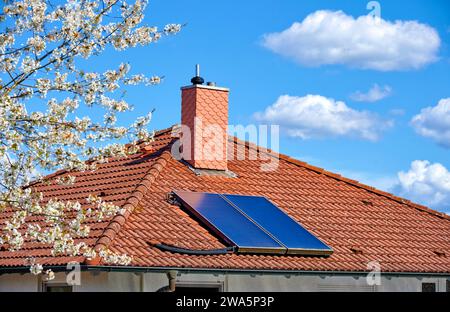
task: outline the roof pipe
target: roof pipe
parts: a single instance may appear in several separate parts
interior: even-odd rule
[[[200,250],[178,247],[162,243],[147,242],[154,247],[163,251],[166,251],[174,253],[193,255],[220,255],[237,252],[236,251],[236,246],[232,246],[218,249],[214,249]]]

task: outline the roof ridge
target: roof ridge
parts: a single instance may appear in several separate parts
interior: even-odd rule
[[[164,129],[158,130],[155,131],[154,136],[158,136],[172,131],[174,127],[178,126],[178,124],[175,124],[171,126]]]
[[[247,148],[251,148],[255,149],[260,152],[263,152],[271,156],[276,157],[275,153],[279,158],[284,160],[295,165],[308,169],[354,186],[364,189],[369,192],[379,195],[409,206],[412,208],[422,211],[447,220],[450,220],[450,216],[427,207],[413,202],[407,199],[399,197],[393,194],[377,189],[376,188],[362,183],[358,181],[347,178],[339,174],[334,173],[325,169],[315,166],[299,160],[293,158],[287,155],[281,153],[277,153],[268,148],[264,148],[260,151],[260,146],[254,143],[247,141],[241,140],[234,136],[230,136],[235,144],[244,144]]]
[[[97,251],[105,247],[109,247],[125,222],[137,206],[150,187],[165,167],[171,155],[169,150],[163,150],[156,160],[150,167],[144,176],[141,181],[130,195],[123,206],[124,212],[113,217],[109,223],[104,229],[102,233],[97,240],[93,248]],[[87,264],[96,264],[100,259],[95,259],[86,261]]]

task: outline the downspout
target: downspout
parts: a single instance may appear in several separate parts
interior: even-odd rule
[[[165,286],[157,290],[157,292],[175,292],[176,288],[176,277],[178,272],[175,270],[170,270],[168,271],[167,271],[166,275],[168,279],[168,286]]]
[[[168,291],[171,292],[175,292],[176,288],[176,281],[177,271],[173,270],[167,272],[168,282],[169,280]]]
[[[145,281],[144,276],[145,278],[145,273],[141,273],[140,276],[140,292],[144,292],[145,290]]]

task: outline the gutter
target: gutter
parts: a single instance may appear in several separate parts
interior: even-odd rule
[[[153,272],[156,273],[167,273],[168,270],[176,270],[181,273],[198,273],[225,274],[229,273],[238,274],[244,274],[259,275],[263,274],[284,275],[358,275],[365,276],[372,271],[319,271],[297,270],[285,270],[257,269],[225,269],[193,268],[162,267],[120,267],[114,266],[106,267],[102,266],[96,267],[87,267],[87,271],[123,272],[134,271],[149,273]],[[435,272],[431,273],[423,272],[381,272],[381,275],[385,275],[415,276],[446,276],[450,277],[450,272],[445,273]]]
[[[356,275],[365,276],[372,271],[319,271],[297,270],[282,270],[260,269],[232,269],[202,268],[158,267],[115,266],[103,266],[81,265],[81,270],[91,272],[124,272],[147,273],[167,273],[168,271],[175,270],[181,273],[196,273],[225,274],[231,273],[234,274],[241,274],[260,275],[264,274],[279,275],[339,275],[343,276],[348,275]],[[450,277],[450,272],[385,272],[381,271],[381,276],[415,276],[419,277],[424,276]],[[29,273],[29,267],[2,267],[0,270],[0,274],[20,273],[24,274]],[[49,266],[55,272],[60,272],[67,271],[66,266]]]

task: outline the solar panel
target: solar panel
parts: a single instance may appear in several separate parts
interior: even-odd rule
[[[280,244],[258,225],[241,213],[239,210],[218,194],[180,191],[175,191],[174,193],[185,207],[224,240],[238,248],[238,252],[247,252],[268,253],[285,254],[286,248]]]
[[[174,193],[185,207],[225,241],[237,247],[239,252],[251,252],[266,253],[312,255],[318,256],[331,254],[333,250],[280,209],[264,197],[258,196],[205,193],[181,191],[175,191]]]
[[[264,197],[257,196],[235,195],[222,195],[240,210],[248,217],[265,229],[269,233],[279,242],[287,248],[287,254],[314,255],[328,255],[332,253],[332,249],[324,243],[272,203]]]

